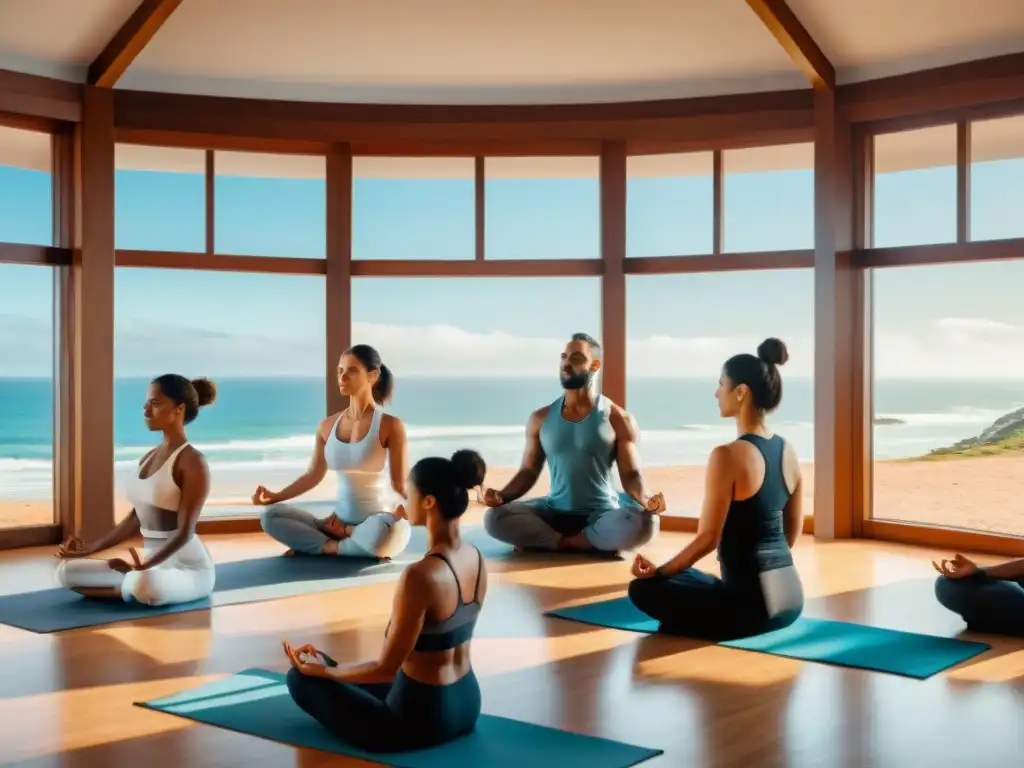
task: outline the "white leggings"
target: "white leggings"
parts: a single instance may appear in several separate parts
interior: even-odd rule
[[[212,561],[199,539],[193,538],[185,547],[164,563],[144,571],[131,571],[123,574],[110,568],[106,560],[88,558],[63,560],[59,563],[56,574],[58,584],[67,589],[117,589],[125,602],[135,601],[152,606],[159,606],[185,603],[211,596],[215,583],[215,570]],[[143,557],[149,557],[164,542],[155,542],[153,547],[147,540]]]

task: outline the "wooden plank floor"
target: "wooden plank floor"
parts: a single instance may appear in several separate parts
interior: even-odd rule
[[[492,585],[474,644],[474,663],[482,683],[487,712],[664,749],[666,753],[643,766],[730,768],[910,766],[1011,766],[1024,760],[1024,641],[989,638],[993,651],[926,681],[806,663],[679,640],[600,629],[542,617],[542,609],[621,594],[628,579],[627,562],[545,564],[524,560],[491,564]],[[33,766],[293,766],[364,765],[323,753],[296,749],[133,707],[132,702],[165,695],[253,666],[286,670],[279,641],[314,642],[345,662],[376,655],[390,608],[392,584],[375,584],[339,591],[160,617],[132,623],[41,636],[0,625],[0,764]],[[805,536],[796,551],[808,598],[808,614],[944,635],[958,635],[961,624],[935,604],[931,596],[931,551],[867,542],[820,544]],[[34,550],[0,556],[0,593],[52,586],[52,551]],[[278,548],[257,534],[206,538],[218,562],[272,554]],[[686,542],[685,534],[663,534],[656,551],[665,556]],[[713,556],[701,565],[713,569]]]

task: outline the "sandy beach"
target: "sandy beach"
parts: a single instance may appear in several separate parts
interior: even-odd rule
[[[1006,535],[1024,536],[1024,512],[1020,509],[1024,484],[1024,456],[992,456],[941,461],[898,461],[876,462],[874,466],[875,497],[874,519],[963,528]],[[650,488],[665,493],[669,514],[698,517],[702,498],[704,468],[700,466],[651,467],[645,472]],[[52,505],[39,501],[0,501],[0,528],[51,523],[53,519]],[[210,516],[236,516],[257,513],[246,501],[250,488],[225,489],[218,488],[218,497],[210,505]],[[813,514],[813,464],[804,464],[806,513]],[[500,488],[514,473],[514,469],[495,468],[488,472],[487,485]],[[329,479],[306,498],[329,499],[334,491]],[[548,486],[546,473],[530,495],[544,494]],[[120,515],[128,511],[127,505],[122,500],[117,505]]]

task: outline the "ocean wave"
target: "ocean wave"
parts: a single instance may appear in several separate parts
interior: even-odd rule
[[[891,420],[912,426],[927,426],[988,425],[1005,415],[1007,411],[1003,409],[993,409],[971,408],[963,407],[944,412],[930,413],[876,413],[875,418]]]

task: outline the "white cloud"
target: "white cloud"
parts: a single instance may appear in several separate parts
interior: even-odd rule
[[[229,376],[320,375],[325,367],[322,338],[297,338],[286,341],[197,329],[177,333],[163,326],[135,325],[118,329],[115,366],[118,375],[145,377],[172,370],[190,375]],[[566,337],[560,333],[523,337],[500,332],[478,333],[450,325],[398,326],[356,322],[352,340],[375,346],[398,376],[555,376]],[[942,318],[922,327],[880,333],[875,340],[876,374],[885,378],[957,378],[1024,379],[1024,329],[983,318]],[[628,340],[629,375],[640,377],[691,377],[715,379],[725,358],[742,351],[753,352],[765,334],[759,331],[745,335],[698,335],[687,337],[662,334]],[[0,375],[49,375],[52,349],[49,323],[32,319],[0,315]],[[791,354],[784,372],[791,377],[813,375],[814,340],[808,335],[783,335]]]

